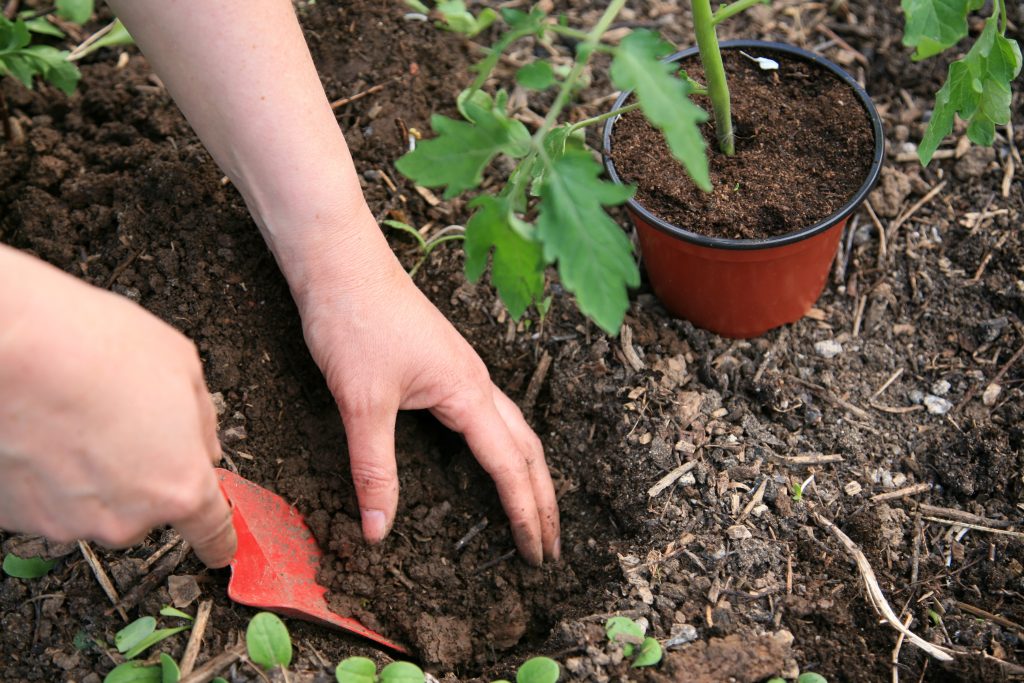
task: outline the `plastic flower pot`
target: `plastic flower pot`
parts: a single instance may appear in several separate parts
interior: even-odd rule
[[[723,336],[741,338],[757,336],[769,330],[798,320],[813,306],[823,289],[847,219],[866,197],[878,178],[884,154],[884,139],[881,120],[868,95],[849,74],[823,57],[790,45],[762,41],[740,40],[722,42],[721,49],[768,50],[784,53],[794,58],[813,62],[842,80],[856,95],[856,101],[867,111],[875,143],[871,168],[859,187],[838,211],[815,224],[786,234],[759,240],[734,239],[704,236],[659,218],[634,199],[629,200],[627,209],[636,227],[645,268],[656,295],[670,313]],[[616,117],[605,123],[603,142],[605,165],[612,180],[621,183],[611,158],[611,139]],[[696,47],[673,54],[668,60],[675,61],[697,54]],[[623,92],[613,107],[623,106],[631,92]]]

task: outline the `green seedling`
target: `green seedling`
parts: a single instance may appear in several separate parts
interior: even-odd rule
[[[606,634],[610,641],[622,644],[623,654],[627,659],[632,659],[631,668],[637,668],[655,665],[661,661],[663,653],[660,643],[654,637],[645,637],[644,629],[631,619],[621,616],[609,618],[605,625]]]
[[[828,683],[826,678],[819,674],[811,672],[807,672],[800,674],[795,683]],[[786,683],[785,679],[778,677],[773,677],[765,683]]]
[[[246,645],[249,659],[263,668],[268,670],[280,665],[284,677],[287,682],[287,672],[286,668],[292,661],[292,645],[290,635],[286,626],[276,615],[268,612],[260,612],[253,617],[246,630]]]
[[[469,37],[473,37],[492,25],[499,16],[492,8],[485,8],[477,16],[468,11],[463,0],[444,0],[434,3],[433,9],[419,0],[405,0],[405,4],[414,10],[428,16],[432,15],[438,17],[437,26],[445,30],[463,34]]]
[[[9,553],[3,558],[2,568],[4,573],[14,578],[25,579],[34,579],[39,578],[49,573],[56,564],[56,560],[46,560],[39,557],[27,558],[21,558]]]
[[[516,683],[556,683],[561,675],[560,667],[556,661],[548,657],[538,656],[526,660],[517,670]],[[501,679],[492,683],[510,683],[506,680]]]
[[[463,240],[465,230],[462,226],[454,225],[448,226],[427,239],[416,228],[403,222],[395,220],[384,220],[383,224],[411,235],[416,239],[421,252],[421,257],[409,272],[409,277],[414,277],[420,268],[426,261],[429,256],[436,247],[443,243],[458,240]]]
[[[159,654],[159,665],[149,665],[134,659],[154,645],[176,634],[191,628],[191,624],[177,627],[157,629],[157,620],[151,616],[144,616],[127,625],[115,634],[115,647],[129,660],[110,671],[104,679],[104,683],[177,683],[180,678],[180,671],[175,661],[165,653]],[[193,617],[170,606],[166,606],[159,611],[161,615],[193,621]],[[76,634],[76,648],[80,637]],[[83,642],[87,635],[82,632]]]
[[[335,673],[337,683],[425,683],[425,673],[417,666],[409,662],[393,662],[384,667],[378,674],[375,662],[365,657],[349,657],[338,664]]]
[[[41,78],[68,95],[72,95],[81,76],[77,68],[67,60],[68,52],[49,45],[32,44],[33,34],[54,35],[54,32],[45,27],[53,25],[48,22],[33,21],[31,27],[23,17],[11,21],[0,15],[0,75],[11,75],[26,87],[32,88],[35,77]]]
[[[84,41],[68,55],[68,60],[73,62],[81,59],[103,48],[133,45],[135,41],[119,19],[115,20],[99,30]]]
[[[157,629],[157,620],[149,615],[136,620],[117,632],[115,636],[115,647],[129,660],[133,659],[152,646],[180,632],[190,629],[191,625]]]
[[[791,487],[792,497],[795,502],[802,502],[805,494],[813,484],[814,480],[814,475],[812,475],[801,483],[794,483]]]

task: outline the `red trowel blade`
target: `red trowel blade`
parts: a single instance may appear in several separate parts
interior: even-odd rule
[[[239,603],[343,629],[367,638],[401,653],[408,654],[406,649],[365,627],[356,620],[338,615],[330,610],[324,597],[327,590],[316,582],[321,553],[316,541],[299,512],[275,494],[227,470],[216,468],[222,490],[233,506],[233,523],[238,539],[237,553],[231,564],[232,574],[228,587],[228,597]]]

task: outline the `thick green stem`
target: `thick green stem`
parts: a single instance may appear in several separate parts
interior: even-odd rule
[[[708,94],[711,100],[717,137],[720,151],[729,156],[734,154],[734,138],[730,108],[730,97],[723,63],[715,29],[715,24],[709,0],[691,0],[694,28],[702,63],[704,68]]]
[[[744,11],[757,4],[762,4],[765,0],[737,0],[729,4],[721,7],[713,14],[712,23],[716,25]]]

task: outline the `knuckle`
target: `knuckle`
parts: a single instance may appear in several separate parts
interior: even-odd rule
[[[353,463],[351,470],[353,482],[357,490],[363,493],[389,493],[397,488],[397,477],[395,472],[390,468],[371,463]]]

